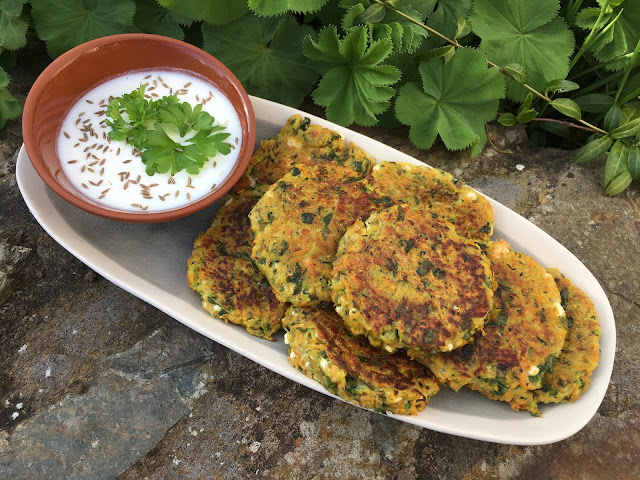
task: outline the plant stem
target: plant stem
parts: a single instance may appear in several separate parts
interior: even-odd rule
[[[593,132],[595,128],[586,127],[588,126],[578,125],[572,122],[561,120],[549,118],[535,118],[531,121],[546,122],[560,124],[569,127],[587,131]],[[608,133],[597,129],[601,133]]]
[[[414,19],[392,5],[382,0],[372,0],[375,2],[391,10],[395,13],[426,30],[432,33],[457,48],[460,48],[462,45],[454,39],[451,39],[421,22]],[[549,104],[553,101],[546,95],[538,91],[526,83],[517,82],[523,87]],[[603,134],[607,134],[607,132],[581,119],[577,121],[582,124],[585,129]],[[499,70],[502,74],[511,78],[508,74],[505,69],[499,66],[486,58],[486,63],[490,66]],[[606,0],[603,10],[608,5],[609,0]]]

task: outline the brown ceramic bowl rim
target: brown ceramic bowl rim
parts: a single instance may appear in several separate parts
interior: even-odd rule
[[[220,61],[200,48],[179,40],[158,35],[133,33],[115,35],[98,38],[75,47],[55,59],[43,71],[33,84],[25,102],[22,118],[22,127],[23,139],[27,153],[35,170],[44,182],[59,196],[73,205],[89,213],[114,220],[137,223],[150,223],[168,221],[192,214],[214,203],[232,188],[246,170],[255,144],[256,132],[255,116],[251,102],[243,86],[234,74]],[[236,165],[231,173],[224,181],[222,186],[203,198],[183,206],[168,210],[148,212],[130,212],[92,204],[71,193],[56,180],[45,163],[37,145],[34,132],[35,114],[39,102],[51,79],[79,57],[99,48],[113,44],[140,40],[151,42],[156,42],[161,49],[163,45],[170,45],[188,51],[202,63],[207,64],[219,72],[232,86],[233,93],[239,97],[242,110],[236,110],[241,119],[246,116],[247,132],[243,131],[242,146],[246,142],[250,153],[238,157]],[[152,68],[172,68],[185,69],[168,61],[166,65]],[[86,92],[77,92],[77,99]],[[206,78],[203,74],[193,72],[198,76]],[[104,76],[105,81],[114,76]],[[95,82],[94,87],[100,84]]]

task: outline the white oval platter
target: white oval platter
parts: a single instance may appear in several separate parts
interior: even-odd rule
[[[191,291],[186,281],[186,265],[196,235],[209,227],[217,206],[188,217],[161,224],[131,224],[115,222],[85,213],[62,200],[46,187],[33,168],[23,146],[18,156],[16,178],[25,202],[35,218],[53,239],[100,275],[196,331],[277,373],[317,391],[328,394],[319,384],[300,373],[287,362],[287,348],[281,336],[271,342],[251,336],[239,327],[211,317],[201,309],[200,296]],[[491,401],[474,392],[462,391],[457,394],[445,388],[431,400],[426,409],[417,416],[389,415],[395,418],[422,427],[445,433],[487,441],[523,445],[547,444],[565,439],[583,428],[595,414],[606,392],[613,366],[616,334],[612,310],[604,291],[595,278],[575,256],[545,232],[503,205],[490,199],[495,215],[495,237],[505,238],[515,249],[531,256],[544,266],[556,266],[592,299],[599,315],[602,331],[600,364],[593,374],[590,388],[576,403],[541,406],[542,417],[536,418],[525,412],[516,413],[506,404]],[[297,113],[311,118],[313,122],[338,131],[376,158],[418,164],[417,160],[370,138],[292,108],[251,96],[257,123],[257,141],[275,135],[290,116]]]

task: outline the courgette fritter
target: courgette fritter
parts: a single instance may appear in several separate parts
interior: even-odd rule
[[[567,333],[567,322],[559,290],[552,276],[531,257],[513,250],[505,240],[490,243],[488,251],[492,269],[498,286],[494,295],[494,307],[484,327],[484,335],[476,335],[474,341],[453,352],[415,358],[429,367],[439,380],[457,391],[464,386],[480,392],[491,399],[509,402],[515,410],[526,409],[534,415],[538,414],[537,406],[528,391],[541,388],[543,375],[551,369],[563,347]]]
[[[253,335],[269,339],[281,328],[281,320],[286,310],[286,305],[278,301],[265,278],[254,265],[250,257],[253,240],[248,215],[251,209],[266,190],[266,186],[257,186],[241,192],[227,195],[221,200],[222,203],[210,228],[196,238],[192,255],[188,261],[188,269],[187,276],[190,287],[202,296],[203,309],[216,317],[245,327],[247,331]]]
[[[291,307],[282,322],[286,331],[285,340],[289,345],[289,360],[292,365],[309,377],[317,381],[330,392],[349,402],[378,411],[413,415],[424,409],[430,398],[438,392],[439,387],[435,379],[428,369],[400,353],[394,355],[372,347],[364,338],[351,335],[340,317],[332,309],[317,309],[306,307]]]
[[[279,133],[274,137],[261,141],[260,146],[251,158],[249,165],[243,176],[233,189],[237,191],[256,184],[273,184],[288,172],[295,165],[306,165],[311,166],[326,162],[332,162],[348,167],[361,177],[366,176],[370,172],[374,162],[366,153],[353,143],[347,144],[339,133],[312,123],[309,118],[304,118],[299,115],[290,117]]]
[[[367,179],[382,196],[388,197],[395,203],[405,203],[427,209],[439,217],[452,223],[460,235],[485,242],[489,240],[493,231],[493,213],[491,205],[487,199],[462,182],[457,180],[447,172],[424,165],[418,166],[404,163],[380,162],[374,166],[372,173]]]
[[[527,393],[527,400],[539,403],[560,403],[576,401],[589,386],[591,375],[599,363],[600,355],[600,342],[601,330],[594,304],[584,292],[577,287],[556,268],[551,268],[547,271],[552,275],[560,291],[563,306],[565,310],[568,323],[568,332],[564,346],[560,355],[550,370],[546,372],[542,378],[541,388]]]
[[[493,294],[493,277],[489,268],[489,261],[476,243],[457,234],[453,225],[422,210],[406,205],[398,205],[373,213],[365,222],[359,221],[347,230],[339,245],[334,259],[331,286],[333,303],[353,334],[367,336],[372,344],[392,352],[398,349],[406,349],[409,356],[453,350],[467,343],[477,330],[481,329],[490,308]]]
[[[360,218],[366,218],[370,212],[379,207],[380,199],[366,190],[357,173],[346,167],[331,163],[325,163],[315,166],[303,166],[295,167],[272,186],[258,202],[250,213],[251,226],[255,234],[252,258],[272,286],[276,296],[282,302],[288,302],[296,306],[314,305],[331,300],[329,285],[333,259],[340,239],[347,228]]]

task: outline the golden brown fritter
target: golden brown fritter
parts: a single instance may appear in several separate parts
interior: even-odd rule
[[[336,309],[354,334],[367,336],[374,346],[382,346],[389,351],[401,348],[407,349],[410,356],[451,350],[464,345],[483,324],[491,304],[493,288],[489,262],[476,243],[457,234],[453,226],[448,222],[434,218],[423,210],[406,205],[399,205],[372,214],[365,222],[359,221],[349,228],[341,240],[333,263],[332,296]]]
[[[363,178],[370,172],[374,162],[367,154],[354,144],[347,145],[341,135],[336,132],[317,125],[312,125],[309,118],[303,118],[299,115],[294,115],[287,122],[276,136],[262,141],[259,148],[254,154],[244,175],[234,188],[238,191],[255,184],[273,184],[283,176],[295,165],[306,165],[311,166],[326,162],[332,162],[349,167]]]
[[[429,399],[439,391],[438,384],[428,369],[402,354],[394,355],[375,348],[364,338],[351,335],[340,317],[332,309],[315,309],[307,307],[291,307],[282,322],[286,331],[285,340],[289,345],[289,359],[291,364],[306,375],[322,384],[328,391],[352,403],[381,412],[389,411],[398,414],[415,414],[424,409]]]
[[[491,244],[488,251],[492,269],[498,286],[494,296],[494,308],[484,327],[484,336],[477,335],[475,341],[455,351],[416,359],[427,365],[441,382],[446,383],[456,391],[465,386],[478,391],[491,399],[509,402],[515,410],[526,409],[534,414],[538,413],[536,404],[526,392],[541,387],[543,375],[549,370],[563,347],[567,331],[565,312],[561,304],[560,293],[552,276],[534,260],[526,255],[514,251],[506,241],[501,240]]]
[[[543,375],[541,388],[532,392],[537,403],[555,403],[576,401],[589,386],[591,375],[599,363],[600,355],[600,326],[594,304],[585,293],[578,288],[556,268],[551,268],[547,271],[552,275],[559,289],[568,324],[568,332],[565,344],[559,357],[553,365],[552,369]]]
[[[195,239],[193,254],[188,262],[188,282],[192,289],[201,295],[203,308],[212,315],[245,327],[250,334],[269,339],[273,333],[281,328],[281,320],[287,306],[277,300],[265,278],[255,267],[250,257],[252,245],[252,234],[248,217],[248,213],[264,192],[267,187],[258,187],[225,196],[222,200],[223,204],[220,208],[210,228]]]
[[[463,183],[457,180],[450,174],[441,170],[424,165],[419,166],[403,163],[381,162],[374,166],[372,173],[367,180],[381,195],[389,197],[394,203],[405,203],[427,209],[439,217],[452,223],[460,235],[482,241],[488,241],[493,231],[493,213],[492,208],[488,200]]]
[[[367,217],[370,212],[378,207],[380,199],[365,190],[364,184],[352,169],[332,163],[325,163],[320,165],[295,167],[267,191],[250,213],[251,226],[255,234],[252,258],[272,286],[278,299],[283,302],[290,302],[296,306],[312,305],[331,300],[329,285],[333,258],[339,241],[347,228],[357,219]]]

